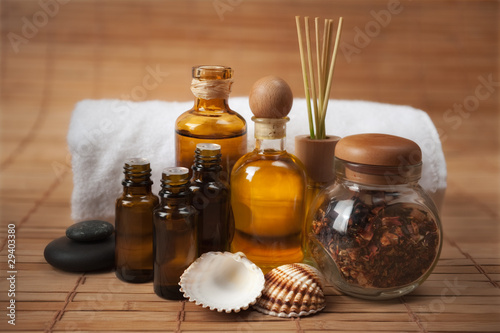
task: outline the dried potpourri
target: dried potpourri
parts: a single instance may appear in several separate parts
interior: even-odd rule
[[[390,202],[398,197],[397,193],[378,191],[363,191],[357,193],[349,200],[331,200],[327,205],[326,209],[319,209],[312,223],[312,231],[317,240],[323,245],[337,265],[341,275],[348,283],[366,288],[390,288],[407,285],[418,279],[428,271],[438,254],[440,237],[438,225],[432,215],[414,204]]]

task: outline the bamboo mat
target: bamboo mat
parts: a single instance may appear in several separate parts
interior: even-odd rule
[[[1,55],[0,211],[0,331],[11,332],[381,332],[500,332],[500,206],[499,91],[499,1],[401,1],[399,6],[391,7],[391,1],[233,1],[225,0],[203,1],[31,1],[0,1],[2,34]],[[52,239],[62,236],[70,223],[70,201],[72,186],[71,164],[65,140],[72,108],[77,101],[87,98],[189,100],[190,66],[202,63],[229,64],[235,68],[234,97],[247,94],[253,82],[264,75],[277,74],[289,81],[296,96],[303,94],[293,15],[331,17],[344,16],[343,40],[354,48],[342,53],[337,64],[332,97],[407,104],[427,110],[440,132],[448,167],[448,188],[442,214],[445,237],[441,259],[429,279],[412,294],[394,300],[377,302],[361,300],[339,294],[331,287],[326,288],[328,307],[318,315],[296,319],[278,319],[251,310],[230,314],[212,312],[185,301],[165,301],[154,294],[151,283],[136,285],[120,282],[112,272],[76,274],[55,270],[43,260],[43,249]],[[158,81],[158,87],[139,95],[148,67],[168,72],[168,76]],[[15,266],[9,267],[8,225],[15,225]],[[7,323],[10,300],[15,300],[15,326]],[[9,275],[15,275],[15,295],[9,295]],[[453,111],[454,105],[470,103],[462,112]],[[367,36],[364,45],[359,30]],[[484,87],[485,80],[493,83]]]

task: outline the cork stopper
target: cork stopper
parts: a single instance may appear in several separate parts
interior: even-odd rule
[[[288,84],[282,79],[276,76],[267,76],[256,81],[252,87],[249,97],[249,101],[250,107],[254,116],[252,119],[255,123],[255,138],[260,139],[279,139],[286,136],[286,124],[289,120],[288,115],[293,104],[293,94]]]
[[[345,162],[345,176],[349,179],[363,183],[379,185],[392,184],[400,184],[405,183],[411,180],[419,179],[421,174],[422,155],[420,147],[413,141],[401,137],[384,134],[375,134],[371,133],[348,136],[341,139],[338,143],[335,149],[335,157],[341,163]]]

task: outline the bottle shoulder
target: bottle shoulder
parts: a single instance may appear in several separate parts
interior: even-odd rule
[[[154,211],[155,215],[160,217],[169,216],[184,216],[195,215],[198,213],[194,206],[190,204],[182,205],[170,205],[167,203],[161,203]]]
[[[247,127],[245,119],[235,111],[229,110],[223,110],[201,111],[193,109],[185,112],[177,118],[175,129],[178,134],[205,136],[211,136],[224,137],[241,136],[247,134]]]
[[[244,155],[238,160],[233,169],[234,170],[242,167],[251,166],[279,168],[284,168],[296,170],[299,172],[305,172],[305,168],[300,160],[295,156],[285,151],[279,152],[264,152],[262,153],[255,150]]]
[[[200,180],[194,180],[191,182],[190,189],[193,194],[201,190],[216,190],[225,191],[229,189],[229,185],[224,181],[223,181],[219,179],[215,180],[206,180],[208,181]]]
[[[242,156],[235,165],[230,179],[241,177],[248,179],[256,177],[266,178],[272,181],[281,181],[286,182],[286,178],[293,178],[298,180],[303,183],[307,181],[305,168],[298,158],[291,154],[285,151],[278,154],[274,153],[260,153],[254,150],[254,151]]]
[[[116,206],[128,207],[133,206],[155,206],[159,204],[159,197],[152,193],[147,194],[123,194],[118,198],[117,198],[115,202]]]

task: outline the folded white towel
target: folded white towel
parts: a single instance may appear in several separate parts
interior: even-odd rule
[[[151,163],[154,194],[159,192],[161,173],[164,168],[174,165],[174,128],[176,118],[183,112],[191,108],[194,102],[170,102],[158,101],[136,102],[116,100],[83,100],[77,104],[73,112],[68,133],[68,143],[72,158],[73,177],[74,185],[72,199],[72,217],[74,221],[90,219],[101,219],[113,222],[115,201],[122,191],[121,181],[123,177],[122,169],[125,159],[132,157],[144,157],[149,159]],[[429,117],[425,112],[410,107],[361,101],[331,100],[326,122],[327,133],[342,137],[347,135],[363,133],[382,133],[400,136],[415,141],[423,151],[423,169],[420,184],[434,200],[437,206],[441,206],[446,186],[446,165],[438,133]],[[295,99],[294,104],[289,116],[291,120],[287,125],[287,151],[294,153],[294,136],[308,133],[308,125],[305,99]],[[248,105],[248,98],[240,97],[229,99],[230,107],[239,113],[247,120],[248,130],[249,150],[254,148],[252,115]]]

